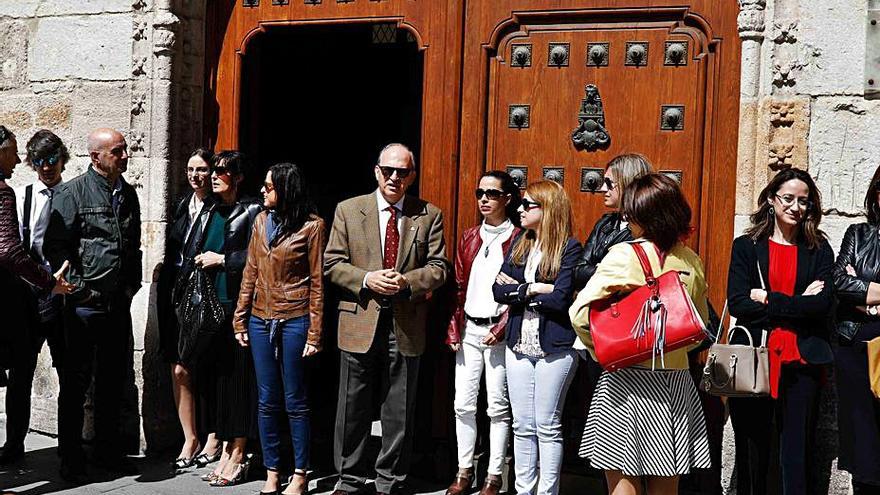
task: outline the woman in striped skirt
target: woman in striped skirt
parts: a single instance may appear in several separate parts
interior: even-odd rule
[[[665,353],[663,365],[649,361],[613,372],[602,371],[588,415],[580,451],[581,456],[589,459],[593,467],[605,470],[609,492],[614,495],[641,494],[643,481],[649,494],[673,494],[678,492],[678,477],[696,468],[709,468],[711,464],[705,421],[696,389],[688,370],[687,347]],[[696,254],[680,241],[690,233],[691,209],[675,181],[661,174],[650,174],[634,180],[625,190],[622,211],[636,239],[632,242],[641,244],[646,252],[654,272],[658,276],[671,270],[678,271],[701,317],[706,321],[708,314],[707,289],[702,262]],[[590,304],[619,293],[626,293],[645,285],[645,278],[634,249],[627,242],[612,247],[569,311],[574,328],[592,354],[593,346],[588,317]]]

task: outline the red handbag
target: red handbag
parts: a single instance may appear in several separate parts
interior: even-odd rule
[[[706,334],[705,326],[694,305],[678,271],[671,270],[658,277],[654,276],[650,263],[644,250],[639,243],[631,244],[637,255],[646,279],[645,285],[625,295],[617,295],[591,303],[589,312],[590,330],[594,345],[595,353],[600,365],[607,371],[613,371],[651,359],[653,370],[655,361],[659,357],[661,365],[665,367],[664,352],[678,349],[703,340]]]

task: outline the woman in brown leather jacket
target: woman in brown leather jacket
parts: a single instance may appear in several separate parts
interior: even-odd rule
[[[294,473],[283,493],[287,495],[301,495],[307,488],[306,471],[309,459],[309,410],[304,379],[304,358],[316,354],[321,346],[323,303],[322,271],[325,236],[324,221],[315,214],[315,209],[309,199],[300,169],[294,164],[282,163],[272,167],[267,174],[263,189],[265,211],[256,218],[248,250],[248,255],[233,325],[237,340],[243,346],[251,346],[258,385],[258,422],[267,478],[262,493],[279,493],[279,450],[282,428],[279,421],[286,414],[292,439],[294,455]]]
[[[446,493],[450,495],[458,495],[468,490],[475,475],[473,461],[476,438],[476,410],[481,378],[485,372],[487,388],[487,414],[490,421],[488,474],[480,495],[493,495],[499,491],[510,423],[510,411],[506,386],[504,338],[507,317],[506,306],[495,302],[491,288],[512,243],[520,231],[511,219],[518,219],[517,209],[520,202],[519,189],[508,173],[500,171],[489,171],[482,177],[475,192],[482,220],[480,224],[464,232],[457,246],[455,262],[456,304],[448,329],[446,342],[456,354],[454,407],[455,411],[459,471]]]

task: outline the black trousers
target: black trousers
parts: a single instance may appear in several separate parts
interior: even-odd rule
[[[781,373],[778,399],[762,398],[730,398],[728,402],[735,437],[736,451],[737,495],[755,495],[768,493],[767,476],[770,459],[772,435],[778,434],[780,475],[783,495],[800,495],[808,493],[808,480],[815,427],[816,413],[823,370],[819,366],[784,365]],[[775,412],[776,430],[771,427]],[[771,488],[770,494],[777,492]]]
[[[9,378],[6,394],[6,448],[17,449],[22,448],[29,428],[31,412],[31,397],[32,385],[38,357],[44,342],[48,342],[52,356],[53,366],[57,367],[60,376],[62,362],[61,357],[63,345],[63,327],[61,315],[46,322],[34,323],[24,331],[24,335],[14,343],[12,366],[9,371]],[[34,316],[35,322],[38,317]]]
[[[371,429],[373,396],[378,392],[381,402],[380,416],[382,431],[381,448],[374,465],[376,474],[375,488],[377,492],[390,493],[395,484],[403,481],[408,473],[413,434],[413,421],[419,364],[419,357],[406,357],[399,352],[390,313],[382,312],[371,348],[365,353],[351,353],[341,350],[340,365],[340,378],[334,447],[334,461],[340,478],[335,488],[351,492],[361,489],[371,474],[365,452]]]
[[[59,401],[59,447],[63,462],[74,465],[82,465],[83,453],[81,445],[84,413],[83,408],[87,391],[94,377],[95,442],[96,450],[102,456],[119,456],[123,454],[120,411],[127,376],[131,373],[132,357],[129,342],[132,337],[132,325],[130,313],[130,300],[121,300],[106,308],[74,307],[65,309],[65,344],[66,348]]]

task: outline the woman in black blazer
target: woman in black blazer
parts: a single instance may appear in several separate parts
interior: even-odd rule
[[[834,269],[835,286],[838,298],[837,321],[838,346],[834,350],[838,402],[837,406],[839,445],[837,468],[851,472],[854,494],[880,493],[880,403],[872,393],[868,376],[867,341],[880,337],[880,318],[877,311],[880,304],[880,220],[880,167],[878,167],[870,183],[864,202],[867,221],[850,226],[845,233]]]
[[[818,228],[822,215],[820,194],[809,174],[795,168],[778,173],[760,194],[757,209],[745,234],[734,241],[728,278],[728,299],[731,315],[749,331],[755,344],[762,342],[765,332],[769,335],[771,398],[730,398],[728,402],[736,442],[737,495],[767,493],[767,472],[772,435],[779,434],[779,457],[783,494],[807,494],[807,477],[815,415],[824,366],[833,361],[829,340],[829,317],[833,304],[833,252],[824,235]],[[748,343],[744,335],[737,335],[733,343]],[[770,428],[775,411],[777,428],[775,432]]]
[[[494,299],[509,306],[505,363],[513,422],[516,493],[536,493],[540,495],[554,495],[558,493],[563,451],[561,412],[567,391],[577,367],[577,358],[572,346],[576,337],[568,315],[568,309],[573,300],[573,276],[575,267],[582,254],[580,243],[572,237],[572,212],[569,199],[560,185],[551,181],[539,181],[528,186],[520,206],[521,223],[525,232],[516,239],[493,286]]]

